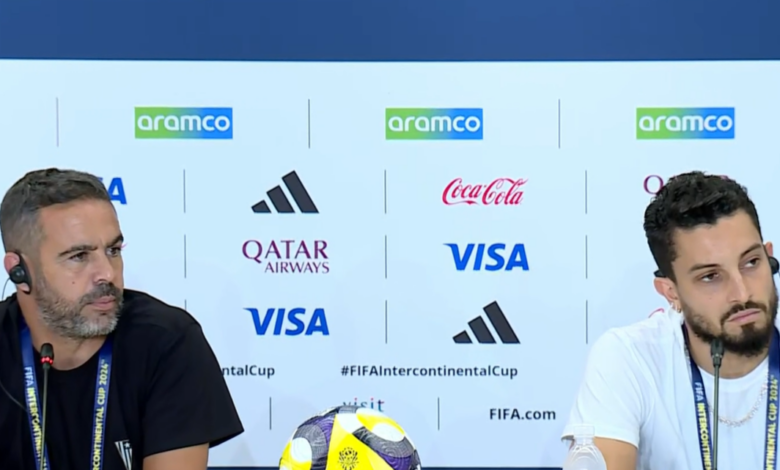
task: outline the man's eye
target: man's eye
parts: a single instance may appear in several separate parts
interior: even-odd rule
[[[706,274],[699,279],[705,282],[711,282],[716,279],[717,274],[715,273],[710,273],[712,274]]]

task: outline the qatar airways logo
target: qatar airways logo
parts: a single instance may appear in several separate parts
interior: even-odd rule
[[[662,189],[666,182],[661,176],[657,175],[649,175],[644,178],[643,183],[643,188],[646,193],[653,196],[657,195],[660,190]],[[718,175],[722,178],[728,178],[728,176],[724,175]]]
[[[330,272],[329,257],[327,253],[328,243],[324,240],[294,240],[290,239],[284,240],[256,240],[252,239],[244,242],[242,246],[242,253],[244,257],[260,266],[264,273],[285,274],[326,274]]]
[[[523,201],[524,189],[527,179],[498,178],[487,184],[464,184],[462,178],[456,178],[449,183],[445,188],[442,195],[442,200],[445,205],[457,205],[461,204],[472,205],[482,205],[486,206],[495,205],[509,205],[514,206],[518,205]]]

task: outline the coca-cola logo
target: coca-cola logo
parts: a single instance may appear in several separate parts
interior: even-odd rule
[[[460,204],[475,205],[518,205],[522,202],[524,193],[523,188],[528,179],[498,178],[487,184],[464,184],[462,178],[456,178],[449,183],[445,188],[442,195],[442,200],[445,205],[456,205]]]
[[[649,175],[644,178],[643,183],[643,188],[646,193],[654,196],[658,194],[658,193],[665,184],[665,180],[661,176],[657,175]],[[729,178],[725,175],[720,175],[721,178]]]

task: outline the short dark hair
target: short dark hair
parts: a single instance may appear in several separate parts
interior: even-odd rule
[[[676,230],[692,229],[702,225],[714,225],[719,219],[733,215],[742,209],[749,216],[761,236],[761,229],[755,205],[749,197],[746,188],[729,178],[716,175],[708,175],[698,170],[671,177],[647,207],[644,217],[644,228],[649,248],[662,275],[676,281],[672,268],[672,263],[677,257],[673,238]]]
[[[109,193],[98,177],[85,172],[50,168],[29,172],[10,187],[0,204],[0,230],[4,247],[6,252],[19,251],[28,251],[42,240],[43,235],[38,224],[38,213],[40,209],[59,204],[64,204],[80,200],[99,200],[111,203]]]

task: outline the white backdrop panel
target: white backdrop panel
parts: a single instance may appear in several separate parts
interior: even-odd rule
[[[558,440],[578,385],[589,344],[609,328],[638,321],[663,304],[652,288],[653,263],[642,232],[643,213],[653,193],[670,175],[694,169],[729,175],[747,186],[759,209],[765,238],[770,241],[780,227],[774,217],[775,183],[780,167],[774,134],[780,123],[780,63],[365,64],[42,62],[4,61],[0,90],[0,154],[4,156],[0,184],[7,188],[28,170],[52,166],[78,168],[121,183],[128,203],[115,202],[127,240],[126,283],[187,309],[200,321],[220,361],[247,432],[210,453],[212,466],[274,466],[295,425],[326,407],[357,402],[381,408],[408,429],[426,466],[559,467],[567,450]],[[636,108],[735,108],[735,139],[636,140]],[[385,140],[386,108],[481,108],[482,140]],[[134,108],[139,107],[232,108],[231,139],[135,139]],[[448,245],[523,245],[529,269],[458,271]],[[526,179],[520,204],[482,204],[475,189],[475,204],[446,204],[445,187],[459,177],[464,185],[486,185],[500,178]],[[294,309],[305,328],[321,308],[330,334],[284,334],[296,323],[283,316],[279,335],[274,334],[277,309]],[[496,301],[520,342],[505,345],[483,308]],[[304,214],[283,177],[295,171],[319,212]],[[480,317],[497,344],[479,344],[468,323]],[[279,213],[267,192],[276,187],[292,206],[292,213]],[[244,256],[242,246],[253,239],[264,246],[259,263]],[[274,272],[280,266],[310,266],[313,272]],[[452,338],[463,330],[475,343],[457,345]],[[250,309],[272,325],[259,331]],[[251,207],[264,199],[269,213],[254,213]],[[313,257],[324,242],[326,259]],[[294,249],[289,255],[281,248],[287,239]],[[500,375],[471,376],[489,370]],[[371,376],[374,365],[385,373]]]

